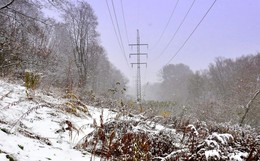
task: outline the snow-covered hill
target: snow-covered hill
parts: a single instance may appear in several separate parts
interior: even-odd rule
[[[253,132],[249,129],[234,126],[222,125],[210,126],[203,122],[190,123],[186,121],[168,120],[159,116],[155,116],[151,118],[146,117],[141,114],[136,115],[116,113],[104,108],[96,108],[91,106],[87,106],[72,94],[66,97],[49,94],[37,90],[33,99],[28,99],[26,95],[26,88],[20,85],[8,83],[0,79],[0,161],[68,161],[101,160],[101,158],[112,160],[168,160],[228,160],[232,161],[255,160],[259,160],[260,146],[260,138],[258,134]]]
[[[86,115],[83,113],[78,113],[83,116],[77,116],[73,114],[66,112],[65,108],[67,108],[66,103],[70,101],[67,99],[45,95],[37,91],[33,100],[26,99],[26,88],[19,85],[7,83],[0,80],[0,161],[9,161],[8,157],[18,161],[71,161],[90,160],[91,154],[87,153],[83,153],[73,148],[82,137],[94,130],[90,125],[93,123],[93,119],[99,120],[101,109],[88,106],[88,108],[90,115]],[[115,114],[103,108],[103,114],[106,120],[114,116]],[[76,131],[76,130],[71,131],[64,129],[68,127],[66,121],[70,122],[80,130]],[[94,160],[99,160],[97,156]],[[80,129],[83,125],[85,127]]]

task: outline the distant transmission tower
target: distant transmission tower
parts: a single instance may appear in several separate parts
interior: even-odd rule
[[[140,56],[142,55],[146,55],[147,58],[148,56],[148,54],[146,53],[140,53],[140,46],[147,46],[148,48],[148,44],[140,44],[140,40],[139,31],[137,28],[137,43],[135,44],[129,44],[129,46],[136,46],[137,50],[137,52],[135,53],[130,53],[129,56],[130,58],[133,54],[134,55],[137,57],[137,62],[135,63],[131,63],[132,67],[135,65],[137,66],[137,73],[136,86],[137,102],[139,102],[139,104],[142,100],[141,82],[141,65],[146,65],[147,68],[147,63],[141,62],[140,61]]]

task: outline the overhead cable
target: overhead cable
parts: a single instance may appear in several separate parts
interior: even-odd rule
[[[196,0],[193,0],[192,4],[191,5],[185,15],[177,29],[174,33],[170,40],[162,51],[161,54],[155,59],[158,59],[163,55],[170,45],[178,32],[182,26],[191,10],[194,5],[194,4]]]
[[[171,58],[168,62],[167,65],[173,60],[185,45],[194,33],[205,18],[208,14],[215,4],[217,0],[214,0],[214,1],[210,7],[199,22],[188,37],[185,41],[177,51]]]
[[[159,44],[162,38],[165,33],[166,29],[167,29],[172,18],[174,14],[176,9],[179,2],[179,0],[177,0],[177,1],[174,7],[168,20],[166,25],[163,30],[159,38],[153,47],[154,48]]]
[[[110,17],[113,27],[117,40],[122,53],[123,53],[125,60],[127,64],[128,68],[130,68],[129,65],[125,52],[124,47],[122,41],[120,42],[120,39],[122,40],[122,38],[120,38],[119,40],[119,37],[117,33],[116,29],[112,16],[110,8],[108,3],[107,0],[106,0],[106,4],[109,12]]]
[[[130,69],[126,54],[124,47],[124,45],[122,44],[124,44],[122,40],[122,36],[120,30],[118,21],[117,16],[115,9],[114,2],[115,1],[111,0],[113,9],[114,15],[116,22],[117,27],[119,36],[123,51],[123,53],[127,63],[127,65],[129,68]]]
[[[123,4],[122,0],[121,1],[122,14],[123,16],[124,24],[126,35],[127,41],[129,45],[129,40],[127,28],[125,17]]]

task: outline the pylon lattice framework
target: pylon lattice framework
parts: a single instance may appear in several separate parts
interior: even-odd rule
[[[136,88],[137,102],[141,102],[142,100],[141,82],[141,65],[146,65],[147,68],[147,63],[145,62],[140,62],[140,57],[144,55],[147,57],[148,57],[148,54],[146,53],[140,53],[140,47],[143,46],[147,46],[148,48],[148,44],[140,44],[140,40],[139,31],[137,28],[137,43],[135,44],[129,44],[129,46],[136,46],[137,52],[135,53],[130,53],[129,56],[130,57],[133,55],[137,57],[137,59],[136,63],[131,63],[132,67],[135,65],[137,66],[137,71]]]

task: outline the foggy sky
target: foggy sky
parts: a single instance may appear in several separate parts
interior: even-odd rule
[[[193,70],[202,70],[207,68],[210,63],[213,63],[215,58],[219,56],[229,58],[235,58],[243,55],[259,53],[260,43],[260,0],[217,0],[215,5],[184,47],[171,62],[172,64],[182,63],[187,65]],[[171,20],[159,44],[158,41],[169,19],[177,0],[165,0],[161,1],[157,0],[130,0],[132,1],[122,0],[123,4],[129,40],[130,43],[136,43],[136,30],[139,29],[140,33],[141,43],[149,43],[149,48],[141,48],[141,52],[146,52],[149,54],[148,61],[148,68],[142,67],[142,83],[158,81],[159,79],[158,74],[160,69],[175,55],[177,51],[187,38],[201,19],[214,0],[197,0],[184,23],[167,49],[163,52],[182,20],[193,0],[179,0],[178,4]],[[98,18],[98,31],[101,35],[100,40],[106,51],[111,62],[124,73],[131,82],[129,85],[133,86],[136,75],[135,67],[131,69],[131,65],[126,63],[124,56],[120,49],[109,14],[106,4],[106,0],[86,0],[93,8]],[[128,45],[124,24],[122,10],[120,0],[114,0],[115,9],[128,63],[135,62],[135,57],[129,58],[127,54],[136,52],[135,48],[131,49]],[[111,0],[108,0],[109,5],[114,22],[116,26]],[[141,62],[146,62],[145,56]]]
[[[172,64],[182,63],[187,65],[193,70],[199,70],[206,69],[210,63],[213,63],[215,58],[219,56],[229,58],[235,58],[243,55],[254,54],[260,50],[260,0],[217,0],[215,5],[183,49],[179,53],[171,62]],[[148,64],[148,68],[143,67],[142,75],[146,75],[142,82],[153,82],[158,80],[158,72],[170,59],[176,52],[200,20],[214,0],[197,0],[194,5],[187,18],[169,47],[159,59],[156,59],[162,52],[174,33],[192,2],[192,0],[180,0],[173,16],[160,42],[156,44],[169,18],[175,4],[178,0],[165,0],[161,1],[157,0],[123,0],[123,4],[128,34],[130,43],[136,43],[136,29],[140,30],[141,43],[148,43],[150,48],[141,48],[141,52],[149,52]],[[119,47],[114,31],[109,15],[105,0],[88,0],[98,18],[98,30],[101,35],[101,42],[105,49],[111,62],[123,72],[132,82],[135,78],[135,72],[134,68],[129,69],[126,63],[124,56]],[[127,57],[130,52],[136,52],[134,47],[132,51],[128,46],[124,25],[120,0],[114,0],[114,3],[120,30],[124,45],[125,50]],[[112,16],[113,16],[111,1],[108,0]],[[129,63],[135,62],[134,56],[130,59],[128,58]],[[113,17],[115,25],[116,23]]]

